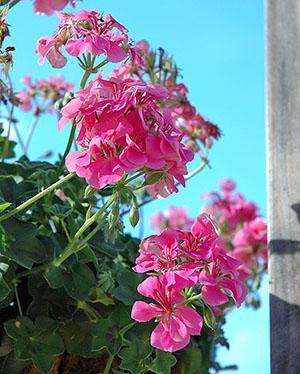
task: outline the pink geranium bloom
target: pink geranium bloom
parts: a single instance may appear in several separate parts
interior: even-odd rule
[[[218,235],[215,223],[210,219],[208,215],[202,213],[195,221],[191,228],[191,232],[186,232],[184,240],[180,247],[180,251],[185,254],[189,257],[195,259],[209,259],[213,258],[216,248],[215,244],[217,243],[218,239]]]
[[[236,233],[233,239],[233,245],[236,247],[242,247],[250,245],[259,244],[267,244],[267,226],[263,218],[258,217],[251,221],[245,223],[241,230]]]
[[[187,215],[187,209],[184,207],[180,207],[170,206],[166,211],[162,212],[158,212],[153,215],[150,219],[151,225],[154,230],[158,233],[162,232],[167,227],[180,230],[189,230],[193,222]]]
[[[157,235],[153,235],[141,241],[139,251],[140,255],[136,258],[136,265],[133,269],[139,273],[147,272],[153,270],[162,272],[171,270],[175,269],[179,243],[183,238],[183,234],[179,231],[170,228],[164,230],[161,234]]]
[[[52,113],[54,110],[54,105],[56,101],[63,98],[66,93],[74,88],[74,85],[65,81],[63,76],[57,76],[51,77],[44,79],[37,79],[34,82],[30,76],[25,76],[21,81],[25,84],[25,88],[17,95],[20,101],[20,110],[27,111],[32,109],[34,113],[39,112],[48,112]]]
[[[78,151],[68,154],[66,161],[66,165],[69,171],[78,173],[76,174],[81,177],[85,178],[90,185],[95,188],[100,189],[107,185],[116,183],[123,177],[123,170],[119,167],[116,155],[116,147],[111,143],[101,141],[100,137],[96,136],[92,140],[88,151],[82,152]]]
[[[70,5],[75,6],[75,0],[34,0],[34,10],[36,13],[50,15],[55,11],[58,11],[63,9],[67,4],[72,4]]]
[[[158,277],[149,277],[138,286],[138,292],[144,296],[155,300],[157,304],[152,303],[148,304],[142,301],[135,302],[133,306],[131,315],[133,319],[139,322],[147,322],[154,318],[159,318],[160,322],[151,334],[151,345],[156,348],[170,352],[178,351],[188,345],[190,340],[191,335],[200,335],[203,323],[200,315],[193,308],[181,304],[185,299],[181,296],[180,291],[187,286],[187,282],[183,279],[179,280],[175,273],[167,273],[166,275]]]
[[[78,57],[87,52],[94,56],[98,56],[104,54],[109,61],[114,62],[119,62],[125,59],[127,54],[124,48],[128,42],[127,29],[120,24],[109,14],[103,19],[102,15],[93,11],[88,12],[84,10],[80,10],[76,15],[61,13],[57,13],[60,23],[57,32],[51,37],[43,37],[38,40],[36,49],[36,53],[41,55],[39,62],[42,63],[46,57],[54,68],[58,68],[62,67],[66,64],[67,60],[62,53],[62,47],[64,46],[67,53],[72,56]]]
[[[184,175],[188,173],[186,165],[193,157],[193,153],[186,148],[181,141],[183,136],[174,126],[168,111],[162,111],[156,101],[166,99],[166,92],[159,85],[148,85],[143,82],[130,79],[120,80],[113,78],[105,80],[100,76],[91,82],[87,88],[76,93],[74,98],[62,110],[58,128],[63,128],[70,120],[75,119],[79,131],[77,139],[77,143],[83,148],[82,157],[89,160],[88,164],[82,165],[75,160],[82,159],[78,153],[69,155],[67,159],[67,165],[70,171],[75,171],[78,175],[83,177],[96,188],[102,188],[106,185],[120,179],[125,172],[131,173],[145,168],[145,177],[152,172],[160,171],[162,175],[160,180],[147,188],[152,195],[165,197],[176,191],[175,179],[184,184]],[[104,172],[105,178],[101,178]]]
[[[204,302],[213,306],[221,305],[229,301],[229,297],[233,298],[237,306],[240,306],[247,294],[247,289],[244,283],[239,278],[239,269],[242,263],[227,255],[221,250],[216,260],[209,264],[207,268],[203,270],[199,278],[199,283],[203,284],[202,291],[202,297]]]

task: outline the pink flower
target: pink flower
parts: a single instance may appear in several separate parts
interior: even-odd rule
[[[70,3],[73,6],[75,6],[75,0],[34,0],[34,11],[37,13],[43,14],[50,15],[55,11],[62,10],[66,5]]]
[[[20,102],[19,107],[21,110],[26,112],[32,109],[31,95],[29,93],[24,90],[22,91],[16,95]]]
[[[74,87],[74,85],[69,83],[64,80],[63,76],[57,76],[51,77],[44,79],[38,79],[34,82],[30,76],[25,76],[22,80],[26,87],[17,95],[20,101],[20,109],[24,111],[33,110],[33,112],[48,112],[52,113],[54,109],[54,105],[56,101],[63,98],[66,92],[71,91]]]
[[[243,282],[239,278],[238,268],[240,267],[241,263],[222,252],[215,261],[208,265],[208,269],[203,271],[199,278],[199,282],[203,284],[202,291],[202,297],[204,302],[213,306],[221,305],[229,301],[229,296],[233,298],[237,306],[240,306],[247,294],[247,289]]]
[[[145,168],[145,177],[152,172],[162,172],[162,177],[158,182],[146,188],[155,196],[160,195],[164,197],[177,190],[175,180],[179,181],[184,185],[184,176],[187,172],[186,164],[193,158],[193,154],[181,143],[182,135],[174,126],[168,111],[161,111],[156,101],[166,99],[166,92],[158,85],[149,86],[143,82],[130,79],[122,80],[113,79],[105,80],[99,77],[90,82],[87,88],[76,93],[74,98],[62,109],[59,124],[60,129],[71,119],[75,119],[79,130],[77,142],[83,148],[82,155],[78,153],[70,154],[67,159],[68,168],[87,180],[87,182],[96,188],[102,188],[121,179],[124,172],[131,173]]]
[[[233,180],[229,179],[224,179],[220,181],[220,187],[222,191],[231,192],[236,188],[236,184]]]
[[[267,226],[265,222],[261,217],[258,217],[253,220],[249,222],[244,223],[242,229],[238,231],[235,235],[233,239],[233,245],[236,247],[242,247],[250,245],[259,244],[267,244]]]
[[[214,257],[216,248],[216,244],[218,240],[218,235],[216,227],[213,221],[206,214],[202,214],[197,218],[192,226],[191,232],[185,232],[185,237],[180,247],[180,251],[184,254],[193,259],[210,259]]]
[[[133,269],[139,273],[147,272],[151,270],[160,271],[162,272],[172,270],[175,268],[178,251],[179,242],[183,239],[183,234],[179,231],[172,229],[165,229],[161,234],[157,235],[153,235],[141,241],[140,245],[139,256],[136,260],[136,265]]]
[[[171,206],[164,212],[158,212],[153,215],[150,219],[151,225],[154,230],[159,233],[167,227],[180,230],[188,230],[191,226],[193,222],[187,215],[187,209],[184,207],[177,207]]]
[[[43,37],[38,40],[36,49],[36,53],[41,55],[39,62],[42,63],[46,57],[54,68],[61,68],[66,64],[67,60],[62,53],[62,47],[65,46],[65,50],[69,55],[78,57],[87,52],[94,56],[98,56],[104,54],[109,61],[114,62],[119,62],[125,59],[127,55],[123,47],[128,43],[127,29],[120,24],[109,14],[103,19],[102,15],[93,11],[88,12],[84,10],[80,10],[76,15],[70,14],[58,13],[60,23],[57,32],[51,37]]]
[[[94,188],[101,189],[109,184],[113,184],[119,181],[123,175],[123,171],[118,164],[118,160],[116,156],[116,148],[113,143],[106,141],[107,142],[101,141],[100,136],[95,136],[90,143],[89,150],[84,152],[78,151],[68,154],[66,161],[67,168],[72,172],[76,172],[78,176],[85,178],[88,183]]]
[[[178,351],[188,345],[190,340],[190,335],[200,335],[203,323],[200,315],[194,309],[180,304],[185,300],[180,294],[181,290],[187,286],[184,280],[179,280],[175,273],[167,273],[166,275],[158,277],[149,277],[138,286],[138,292],[144,296],[154,299],[158,304],[152,303],[148,304],[142,301],[137,301],[133,306],[131,315],[133,319],[139,322],[147,322],[154,318],[160,318],[160,322],[151,334],[151,345],[156,348],[170,352]]]

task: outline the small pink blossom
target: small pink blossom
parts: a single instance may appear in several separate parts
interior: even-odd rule
[[[50,15],[55,11],[58,11],[63,9],[67,4],[72,4],[70,5],[75,6],[75,0],[34,0],[34,10],[36,13]]]
[[[78,57],[87,52],[94,56],[105,55],[108,60],[112,62],[119,62],[125,59],[127,54],[124,48],[128,42],[127,29],[120,24],[109,14],[104,18],[101,14],[93,11],[88,12],[84,10],[80,10],[76,15],[61,13],[57,13],[60,20],[59,26],[57,32],[51,37],[42,37],[37,42],[36,53],[40,55],[39,63],[42,63],[46,57],[54,68],[61,68],[66,64],[67,60],[62,51],[63,45],[67,53],[72,56]]]
[[[191,226],[193,222],[187,215],[187,209],[184,207],[180,207],[170,206],[166,211],[162,212],[158,212],[153,215],[150,219],[151,225],[154,230],[159,233],[167,227],[180,230],[188,230]]]
[[[54,109],[54,105],[56,101],[63,98],[65,94],[73,89],[74,85],[65,81],[63,76],[56,76],[43,79],[32,80],[31,76],[25,76],[21,81],[25,84],[25,88],[19,93],[17,95],[20,101],[20,105],[19,106],[21,110],[26,111],[33,110],[34,113],[41,112],[48,112],[52,113]]]
[[[170,270],[174,270],[175,266],[175,260],[177,259],[179,244],[179,242],[183,239],[184,235],[180,231],[169,228],[165,230],[159,235],[153,235],[141,241],[139,253],[141,254],[136,258],[136,265],[133,269],[137,272],[147,272],[153,270],[162,272]]]
[[[214,253],[216,249],[216,244],[218,240],[218,235],[216,226],[212,220],[206,214],[202,214],[197,218],[192,226],[191,231],[185,233],[185,237],[180,247],[181,252],[191,258],[196,259],[210,259],[214,257]]]
[[[199,278],[199,282],[203,284],[202,291],[203,301],[213,306],[217,306],[225,303],[229,301],[229,296],[234,300],[237,306],[240,306],[247,294],[247,289],[244,283],[239,278],[239,272],[238,270],[241,264],[240,262],[229,256],[224,253],[220,253],[216,260],[209,264],[207,269],[203,271]]]
[[[159,349],[170,352],[175,352],[185,347],[189,343],[191,335],[200,335],[203,323],[200,315],[192,308],[180,304],[185,300],[179,292],[188,285],[181,277],[180,281],[176,275],[172,273],[166,273],[168,274],[158,277],[153,276],[148,278],[138,286],[138,292],[144,296],[155,300],[157,304],[152,303],[148,304],[142,301],[137,301],[133,306],[131,315],[133,319],[139,322],[147,322],[154,318],[159,318],[160,322],[151,334],[151,345]]]

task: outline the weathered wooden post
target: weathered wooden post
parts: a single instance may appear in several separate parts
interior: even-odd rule
[[[267,0],[267,129],[268,187],[268,210],[270,259],[269,263],[270,271],[271,343],[271,366],[273,374],[300,374],[300,368],[300,0]]]

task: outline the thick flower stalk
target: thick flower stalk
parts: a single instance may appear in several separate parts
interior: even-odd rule
[[[101,189],[122,179],[123,175],[137,171],[141,172],[148,181],[153,174],[157,177],[155,183],[147,186],[148,192],[154,196],[160,196],[165,197],[172,193],[177,191],[175,180],[184,185],[184,177],[187,173],[186,163],[193,159],[193,153],[182,144],[182,134],[174,125],[168,110],[161,110],[156,101],[166,100],[166,92],[161,87],[130,79],[122,80],[113,79],[105,80],[100,76],[90,82],[87,88],[76,93],[74,98],[61,111],[60,129],[68,122],[74,119],[78,129],[77,143],[84,150],[70,153],[65,161],[69,171],[75,171],[79,177],[83,177],[94,188]]]
[[[102,14],[92,11],[80,10],[76,15],[63,13],[56,13],[60,21],[57,32],[53,36],[40,38],[37,42],[36,53],[40,55],[39,63],[43,63],[44,59],[47,58],[51,65],[55,68],[61,68],[66,65],[67,59],[62,52],[63,46],[68,55],[78,57],[82,56],[86,52],[95,57],[100,55],[104,55],[108,61],[115,62],[119,62],[125,59],[127,55],[125,50],[128,49],[128,40],[127,29],[119,23],[108,13],[103,19]]]
[[[165,229],[161,234],[148,237],[141,242],[140,249],[140,254],[136,260],[135,271],[140,273],[151,272],[157,274],[148,278],[138,286],[138,292],[144,296],[154,299],[158,304],[148,303],[139,301],[134,304],[132,310],[132,318],[140,322],[145,322],[157,317],[160,322],[151,334],[151,344],[155,347],[166,351],[173,352],[183,348],[188,344],[192,335],[200,335],[202,326],[202,319],[193,306],[194,301],[214,307],[224,305],[232,300],[237,306],[241,305],[247,295],[247,290],[244,284],[240,279],[240,271],[241,263],[227,254],[220,240],[214,222],[204,213],[194,223],[190,231],[170,229]]]

